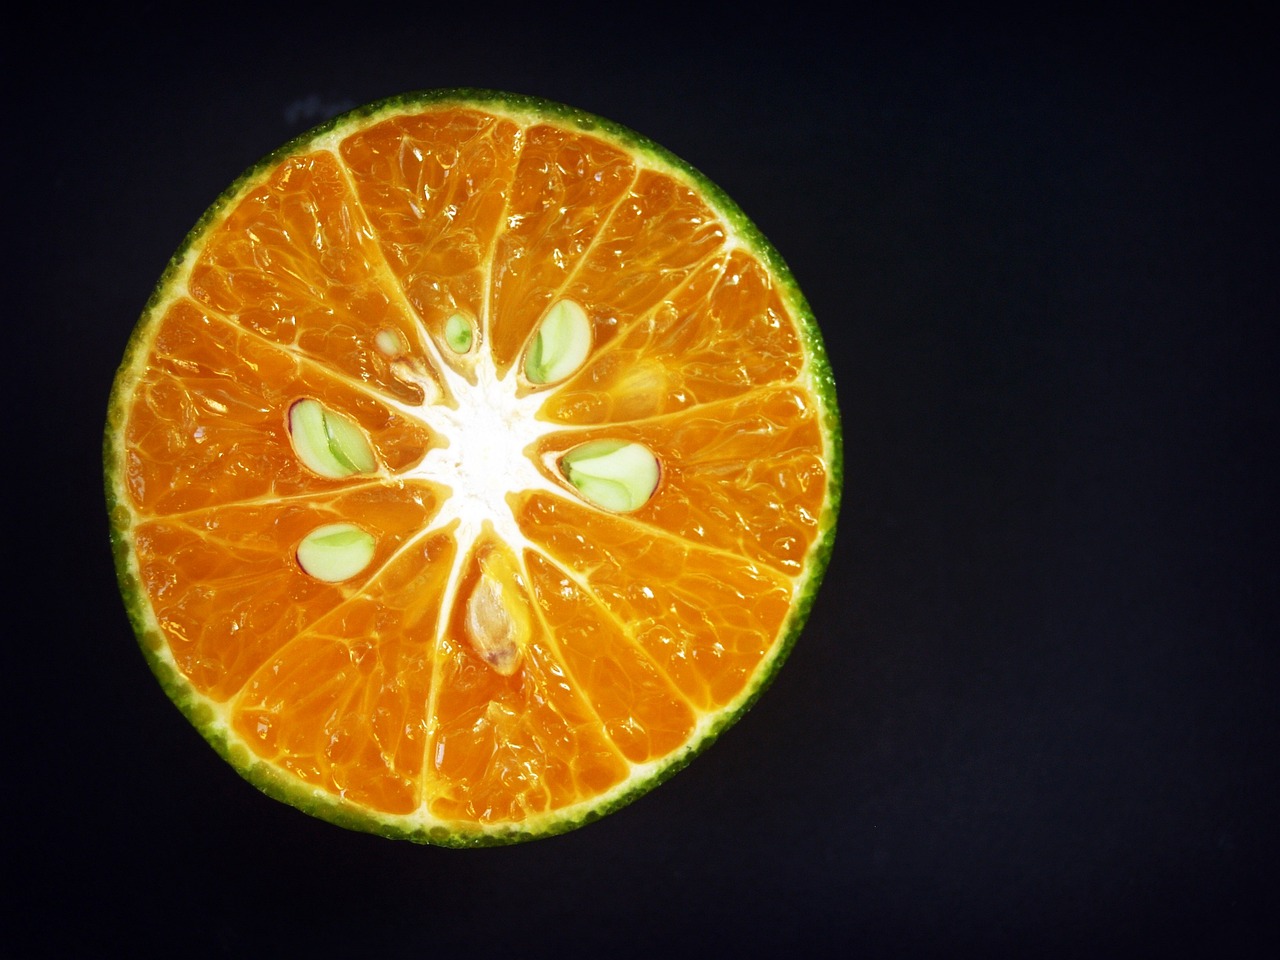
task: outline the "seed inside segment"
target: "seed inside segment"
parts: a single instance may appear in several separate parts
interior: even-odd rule
[[[460,313],[455,313],[446,320],[444,327],[444,337],[451,350],[458,354],[464,354],[469,351],[474,340],[474,333],[472,325],[466,316]]]
[[[541,320],[526,357],[525,374],[530,382],[540,384],[555,382],[564,379],[579,369],[589,354],[592,339],[591,324],[584,308],[575,301],[566,299],[555,302]]]
[[[289,413],[290,439],[295,452],[304,465],[321,476],[333,479],[374,471],[377,466],[373,451],[366,436],[356,424],[344,416],[326,408],[314,399],[304,399],[292,404]]]
[[[397,331],[393,329],[382,329],[375,336],[375,344],[378,350],[385,356],[389,358],[395,358],[402,355],[406,349],[403,336]]]
[[[465,611],[465,630],[473,648],[494,671],[503,676],[511,676],[519,668],[523,650],[532,633],[532,619],[513,559],[502,552],[494,551],[485,555],[481,561],[481,573],[467,601]]]
[[[635,511],[648,502],[657,488],[660,472],[658,460],[650,450],[640,443],[612,440],[605,440],[586,443],[572,450],[561,459],[561,471],[585,499],[602,508],[617,512]]]
[[[348,579],[362,571],[372,560],[375,548],[374,537],[360,528],[348,523],[335,523],[316,528],[299,543],[296,553],[297,562],[304,572],[317,579],[327,582],[338,582]]]

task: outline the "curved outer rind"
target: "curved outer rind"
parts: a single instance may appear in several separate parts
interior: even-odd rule
[[[764,235],[724,191],[693,166],[628,127],[566,105],[534,97],[470,88],[414,92],[380,100],[340,115],[296,137],[251,166],[214,200],[183,240],[165,268],[130,337],[111,392],[104,435],[104,477],[113,555],[125,607],[144,657],[168,697],[227,763],[263,793],[340,827],[439,846],[474,847],[512,844],[570,831],[612,813],[654,789],[690,763],[755,704],[774,679],[802,631],[832,555],[843,482],[843,445],[835,382],[817,322],[788,265]],[[380,815],[310,788],[232,743],[216,721],[213,709],[159,653],[165,644],[146,601],[138,571],[124,503],[118,497],[125,402],[137,377],[136,354],[149,345],[149,333],[158,307],[168,298],[172,284],[209,226],[269,169],[284,158],[353,123],[447,104],[498,111],[532,121],[551,118],[617,139],[667,172],[682,172],[784,287],[784,297],[805,342],[810,377],[821,404],[829,483],[817,540],[812,545],[791,611],[768,657],[758,667],[755,682],[741,693],[735,706],[721,710],[714,725],[637,782],[629,782],[612,796],[527,820],[520,828],[457,823],[415,826],[411,818]]]

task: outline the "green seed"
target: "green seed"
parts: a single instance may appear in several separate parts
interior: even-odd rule
[[[289,413],[290,439],[296,454],[304,465],[325,478],[336,479],[359,473],[371,473],[376,470],[377,462],[367,437],[356,424],[344,416],[329,410],[313,399],[304,399],[293,404]]]
[[[444,328],[444,336],[447,344],[456,354],[466,354],[470,349],[474,339],[474,333],[472,325],[463,314],[455,313],[446,320]]]
[[[326,582],[340,582],[354,576],[367,567],[374,555],[375,543],[374,536],[349,523],[335,523],[316,528],[299,543],[296,553],[297,561],[304,572],[317,579]]]
[[[578,370],[586,360],[591,346],[591,322],[582,306],[573,300],[560,300],[553,304],[541,321],[526,358],[525,375],[531,383],[544,384],[562,380]]]
[[[624,441],[606,440],[584,444],[565,455],[561,462],[563,473],[584,498],[596,505],[615,512],[629,512],[640,508],[651,498],[658,485],[660,470],[656,456],[642,444]]]

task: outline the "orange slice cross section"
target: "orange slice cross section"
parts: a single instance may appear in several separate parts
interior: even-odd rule
[[[840,440],[833,385],[817,329],[787,268],[740,211],[696,172],[635,133],[564,107],[518,97],[453,92],[390,100],[334,121],[257,165],[210,209],[164,276],[134,335],[113,392],[105,442],[108,498],[122,588],[149,662],[177,704],[245,777],[269,793],[342,825],[450,845],[506,842],[563,831],[623,804],[679,768],[755,700],[794,641],[829,557],[839,492]]]

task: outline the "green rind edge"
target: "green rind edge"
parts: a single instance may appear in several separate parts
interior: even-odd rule
[[[505,846],[565,833],[601,819],[643,797],[682,770],[747,713],[772,684],[803,631],[832,555],[843,488],[843,441],[835,380],[816,319],[790,268],[773,245],[724,190],[689,163],[633,129],[578,108],[538,97],[479,88],[451,88],[410,92],[380,99],[333,117],[283,144],[247,169],[218,195],[183,239],[158,280],[129,339],[111,391],[103,440],[104,480],[112,553],[127,614],[145,660],[168,697],[218,754],[244,779],[268,796],[339,827],[417,843],[456,848]],[[146,597],[133,567],[131,545],[113,479],[123,470],[113,439],[122,422],[127,380],[120,374],[132,368],[134,356],[145,344],[155,307],[162,301],[185,257],[229,203],[264,171],[334,130],[375,115],[455,102],[476,108],[495,107],[558,120],[586,131],[599,132],[690,178],[782,285],[806,345],[812,381],[821,401],[829,470],[828,491],[818,539],[811,550],[804,584],[770,658],[739,706],[722,714],[702,738],[686,746],[645,780],[580,815],[538,817],[536,829],[470,830],[437,826],[413,831],[360,807],[309,790],[228,741],[212,722],[209,708],[200,702],[189,684],[156,653],[164,639],[154,635],[144,610]]]

